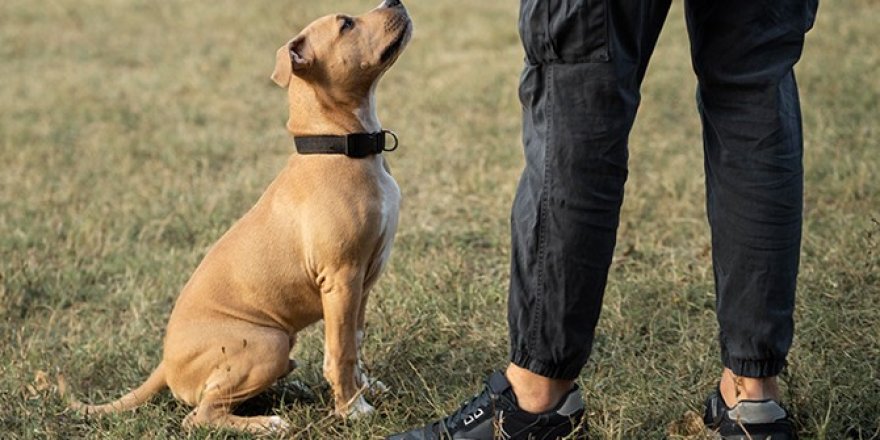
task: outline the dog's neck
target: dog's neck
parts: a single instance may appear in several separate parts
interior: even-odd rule
[[[375,90],[375,83],[361,98],[352,98],[345,96],[334,96],[319,90],[300,78],[294,76],[291,80],[289,93],[290,97],[289,111],[290,115],[287,125],[288,131],[295,136],[322,135],[343,135],[353,133],[375,133],[382,129],[376,113]]]

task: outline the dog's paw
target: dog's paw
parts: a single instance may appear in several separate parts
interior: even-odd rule
[[[275,432],[284,432],[290,429],[290,425],[279,416],[269,416],[263,425],[268,431]]]
[[[375,412],[375,408],[366,401],[363,396],[358,396],[349,406],[344,418],[351,420],[355,420],[368,417]]]
[[[370,377],[361,369],[359,376],[359,381],[361,385],[365,387],[368,394],[374,396],[386,393],[390,391],[389,387],[379,380]]]
[[[369,379],[368,384],[368,388],[369,392],[373,395],[384,394],[390,391],[389,387],[379,380],[375,379]]]

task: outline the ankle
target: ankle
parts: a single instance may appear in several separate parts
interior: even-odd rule
[[[506,370],[505,375],[510,383],[520,409],[533,414],[542,413],[553,409],[573,387],[574,381],[568,380],[553,379],[538,375],[511,363]]]
[[[719,387],[722,397],[728,407],[732,407],[742,400],[763,400],[770,399],[779,402],[781,397],[777,377],[752,378],[737,376],[729,369],[725,367]]]

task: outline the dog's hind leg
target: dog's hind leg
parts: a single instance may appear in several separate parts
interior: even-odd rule
[[[289,337],[283,332],[270,329],[250,330],[247,335],[237,334],[242,345],[227,344],[223,346],[224,360],[217,365],[209,376],[199,397],[197,407],[184,419],[184,428],[203,426],[223,427],[258,433],[282,431],[289,427],[279,416],[264,416],[246,417],[233,415],[231,411],[241,402],[262,392],[288,373],[292,365],[288,357],[290,348]]]
[[[224,403],[224,397],[209,394],[204,397],[199,406],[189,413],[183,421],[183,427],[188,430],[200,426],[211,426],[225,428],[230,428],[243,431],[260,434],[278,432],[283,432],[289,429],[289,424],[277,416],[255,416],[245,417],[232,414],[229,406]]]

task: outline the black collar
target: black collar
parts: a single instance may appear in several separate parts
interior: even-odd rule
[[[396,134],[389,130],[383,130],[375,133],[355,133],[344,135],[294,136],[294,142],[297,152],[301,154],[342,154],[354,158],[361,158],[376,154],[380,154],[384,151],[395,151],[398,146],[398,139]],[[390,134],[394,142],[393,146],[386,148],[386,134]]]

